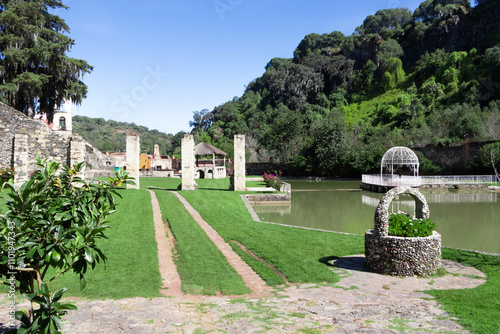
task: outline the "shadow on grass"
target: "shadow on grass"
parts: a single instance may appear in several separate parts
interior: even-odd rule
[[[149,186],[143,189],[157,190],[170,191],[180,191],[176,188],[166,188],[153,186]]]
[[[342,269],[361,271],[366,271],[365,264],[365,256],[353,256],[343,257],[330,256],[324,257],[319,259],[318,261],[330,267],[334,267]]]
[[[229,189],[212,188],[207,188],[201,187],[197,189],[200,190],[209,190],[224,191],[232,191],[228,188]]]

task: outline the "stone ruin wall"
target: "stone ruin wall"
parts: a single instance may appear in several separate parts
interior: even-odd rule
[[[28,171],[36,168],[35,157],[55,159],[58,162],[64,165],[69,165],[75,161],[83,161],[85,152],[83,138],[78,135],[72,135],[67,132],[59,132],[51,130],[43,121],[30,118],[18,111],[0,102],[0,169],[10,168],[17,166]],[[23,151],[27,161],[16,161],[17,151]]]

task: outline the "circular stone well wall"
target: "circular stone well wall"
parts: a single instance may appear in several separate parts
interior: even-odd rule
[[[416,204],[415,216],[420,219],[429,218],[429,208],[424,196],[416,189],[409,187],[396,187],[387,192],[381,200],[375,212],[374,225],[374,229],[368,230],[365,234],[365,248],[366,264],[370,270],[380,273],[401,276],[419,276],[432,274],[436,272],[440,266],[441,250],[441,235],[434,230],[432,235],[425,237],[397,237],[388,235],[389,213],[389,207],[393,199],[400,194],[408,194],[415,200]]]

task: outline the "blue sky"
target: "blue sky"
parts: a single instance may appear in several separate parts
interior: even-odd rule
[[[73,106],[74,114],[133,123],[169,133],[190,130],[189,123],[194,111],[213,108],[243,94],[246,84],[263,74],[265,65],[274,57],[290,58],[299,42],[309,33],[323,34],[338,30],[349,36],[365,17],[385,8],[406,7],[413,11],[420,4],[421,0],[361,0],[357,1],[325,0],[159,0],[134,1],[71,0],[63,2],[71,8],[55,12],[70,26],[70,35],[76,42],[69,56],[86,60],[95,68],[92,73],[83,78],[89,89],[88,96],[79,107]]]

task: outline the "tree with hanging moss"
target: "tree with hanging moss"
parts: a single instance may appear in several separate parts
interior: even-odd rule
[[[45,113],[51,122],[55,108],[68,98],[79,104],[87,95],[87,86],[82,82],[83,74],[91,72],[93,68],[84,60],[70,58],[66,54],[74,44],[74,40],[69,37],[69,28],[63,19],[52,13],[55,9],[68,9],[61,0],[0,0],[0,100],[30,116]]]

